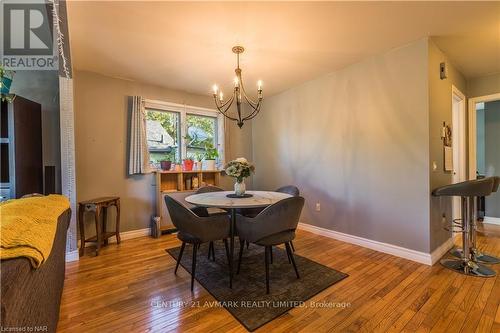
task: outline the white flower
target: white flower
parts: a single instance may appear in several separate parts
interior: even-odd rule
[[[237,157],[234,161],[241,163],[248,163],[247,159],[242,157],[238,158]]]

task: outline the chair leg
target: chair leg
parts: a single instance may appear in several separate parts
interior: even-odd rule
[[[246,246],[248,250],[249,247],[249,243],[250,242],[246,241]]]
[[[293,265],[294,269],[296,273],[297,279],[301,278],[300,277],[296,264],[294,258],[293,253],[291,249],[289,242],[285,243],[286,249],[289,255],[291,261]]]
[[[265,249],[265,260],[266,278],[266,294],[268,294],[270,293],[269,282],[269,257],[270,247],[266,246]]]
[[[243,250],[244,249],[245,241],[241,240],[241,237],[240,239],[240,243],[239,256],[238,261],[237,274],[239,274],[240,270],[241,263]]]
[[[182,243],[178,258],[177,257],[177,261],[175,269],[174,274],[176,274],[182,257],[185,247],[186,243],[184,242],[182,242]]]
[[[295,249],[292,241],[288,242],[290,243],[291,248],[294,253],[295,251]]]
[[[211,242],[211,246],[212,250],[211,249],[212,257],[212,261],[215,261],[215,251],[214,242]]]
[[[196,261],[198,245],[197,243],[193,244],[193,251],[192,264],[191,283],[191,290],[192,292],[194,287],[195,273],[196,265]]]
[[[226,251],[226,255],[228,262],[229,266],[231,266],[230,257],[228,241],[227,239],[222,240],[224,241],[225,251]]]
[[[208,258],[209,260],[212,252],[213,247],[213,243],[212,240],[209,244],[208,253],[207,259]]]
[[[269,247],[270,260],[270,264],[273,264],[273,255],[272,246]]]
[[[287,255],[288,263],[291,264],[291,261],[290,256],[288,252],[289,251],[286,251]]]

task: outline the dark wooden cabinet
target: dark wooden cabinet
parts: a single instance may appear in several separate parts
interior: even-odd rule
[[[2,102],[1,107],[0,125],[1,135],[0,141],[1,147],[1,165],[0,176],[1,174],[0,186],[2,199],[17,198],[30,193],[43,193],[43,169],[41,105],[27,99],[17,96],[12,103]]]

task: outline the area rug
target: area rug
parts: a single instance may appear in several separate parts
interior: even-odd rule
[[[229,277],[228,264],[223,242],[215,242],[215,261],[207,259],[208,244],[203,244],[198,251],[197,257],[196,280],[218,301],[214,304],[201,304],[197,306],[221,306],[227,309],[247,330],[252,331],[271,321],[294,307],[309,306],[307,300],[323,290],[347,277],[348,275],[308,259],[295,254],[294,257],[301,277],[297,280],[293,266],[289,263],[285,250],[273,247],[273,262],[270,266],[270,294],[266,294],[264,254],[264,248],[253,244],[244,249],[240,273],[236,275],[237,257],[239,248],[237,239],[235,245],[235,263],[232,289],[229,288]],[[181,260],[181,266],[191,273],[192,255],[192,245],[187,244]],[[165,250],[173,257],[177,259],[180,247]]]

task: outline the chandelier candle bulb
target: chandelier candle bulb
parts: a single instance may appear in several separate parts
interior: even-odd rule
[[[213,88],[214,95],[217,95],[218,89],[217,85],[215,84],[214,83]]]
[[[259,93],[261,90],[262,92],[262,82],[260,79],[257,83]]]
[[[222,90],[219,94],[219,98],[222,103],[223,100],[223,94]]]

